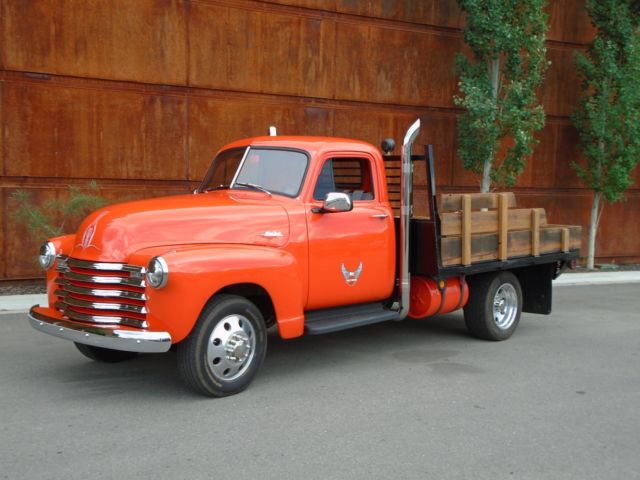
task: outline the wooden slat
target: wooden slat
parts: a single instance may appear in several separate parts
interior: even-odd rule
[[[540,213],[539,209],[532,209],[531,214],[531,242],[532,246],[531,253],[534,256],[538,256],[540,251],[540,231],[539,233],[540,225]]]
[[[471,209],[476,210],[484,208],[495,209],[498,207],[499,197],[500,194],[494,193],[477,193],[473,194],[443,194],[438,197],[438,209],[440,213],[458,211],[462,209],[462,197],[465,195],[469,195],[471,199]],[[515,208],[516,204],[515,195],[511,192],[505,192],[506,198],[508,202],[508,208]]]
[[[498,258],[501,260],[507,260],[508,256],[507,248],[509,225],[508,198],[506,193],[500,193],[498,199],[499,199],[498,220]]]
[[[565,227],[566,228],[562,228],[562,251],[564,252],[568,252],[570,248],[570,239],[569,228]]]
[[[499,210],[489,210],[487,211],[472,211],[471,216],[472,234],[497,232],[499,224],[498,218]],[[536,210],[540,216],[541,225],[546,225],[546,214],[543,208],[537,209],[513,209],[507,210],[508,224],[508,230],[522,230],[531,228],[531,220],[532,210]],[[461,224],[462,212],[451,212],[449,213],[440,214],[441,224],[441,236],[450,236],[461,235]]]
[[[580,249],[581,227],[573,226],[549,227],[549,226],[540,227],[540,253],[550,253],[562,251],[562,240],[563,230],[567,230],[569,250]],[[498,260],[498,233],[488,234],[474,235],[471,241],[471,262]],[[521,230],[508,232],[508,252],[509,258],[527,256],[531,254],[531,230]],[[441,248],[442,264],[445,266],[465,264],[462,257],[461,237],[442,237]]]
[[[467,194],[462,196],[462,227],[461,231],[462,235],[462,263],[465,265],[470,265],[471,261],[471,239],[472,235],[471,228],[471,196]]]

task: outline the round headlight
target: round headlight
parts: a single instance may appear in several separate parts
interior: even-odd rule
[[[55,247],[51,242],[47,241],[48,242],[43,243],[39,251],[39,263],[42,268],[46,270],[50,269],[53,265],[55,261],[56,255]]]
[[[156,289],[164,287],[167,283],[169,273],[167,264],[165,260],[161,257],[155,257],[150,260],[147,268],[146,277],[148,282],[150,286]]]

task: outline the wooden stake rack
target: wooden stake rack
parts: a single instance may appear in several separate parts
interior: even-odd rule
[[[567,252],[580,248],[581,234],[581,226],[547,225],[545,209],[541,208],[517,209],[514,193],[505,193],[471,194],[443,194],[438,197],[438,209],[440,220],[441,246],[441,265],[445,267],[455,265],[467,266],[476,262],[496,260],[503,261],[513,258],[559,252]]]

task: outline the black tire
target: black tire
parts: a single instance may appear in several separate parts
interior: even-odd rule
[[[517,327],[520,319],[523,301],[522,292],[518,279],[513,273],[507,271],[494,274],[486,274],[468,277],[469,291],[469,299],[464,309],[464,319],[469,332],[474,336],[482,339],[494,341],[506,340],[513,334]]]
[[[106,363],[116,363],[132,359],[140,355],[136,352],[124,351],[116,350],[93,346],[73,342],[77,349],[86,357],[94,361]]]
[[[185,383],[195,391],[206,396],[221,397],[238,393],[247,388],[256,375],[263,362],[266,352],[267,342],[265,322],[259,309],[250,301],[242,297],[231,295],[219,295],[209,302],[202,312],[195,326],[187,338],[178,345],[177,358],[179,374]]]

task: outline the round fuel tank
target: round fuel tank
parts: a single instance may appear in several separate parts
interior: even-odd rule
[[[414,318],[422,318],[432,316],[438,314],[445,314],[464,307],[469,297],[469,292],[467,284],[458,277],[454,277],[446,279],[440,280],[439,285],[432,279],[427,277],[411,276],[411,288],[409,317]]]

